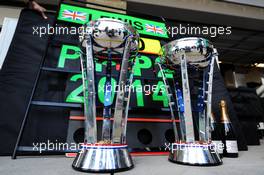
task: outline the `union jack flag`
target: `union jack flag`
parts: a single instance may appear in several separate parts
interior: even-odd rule
[[[86,13],[76,11],[68,10],[64,10],[62,16],[62,18],[64,18],[73,20],[86,21]]]
[[[163,36],[164,32],[163,29],[161,27],[149,24],[146,24],[145,28],[146,26],[146,32],[151,32],[157,34],[162,34]]]

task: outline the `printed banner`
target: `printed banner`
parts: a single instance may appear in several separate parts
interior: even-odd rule
[[[134,27],[140,34],[158,37],[164,38],[168,38],[166,27],[164,23],[148,20],[134,17],[126,15],[109,12],[101,11],[88,8],[73,6],[71,5],[61,4],[58,19],[64,21],[76,23],[80,24],[84,24],[86,22],[91,20],[95,20],[101,18],[109,18],[121,20],[128,23]]]

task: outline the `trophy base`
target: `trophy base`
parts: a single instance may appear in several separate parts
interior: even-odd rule
[[[214,166],[221,165],[222,161],[218,153],[214,148],[214,144],[194,144],[196,143],[190,144],[179,143],[175,143],[174,142],[172,151],[170,151],[169,157],[169,161],[180,164],[190,165],[199,166]]]
[[[98,145],[100,144],[91,145],[87,144],[89,145],[83,145],[83,146],[82,150],[78,153],[72,165],[73,169],[77,170],[78,171],[96,173],[109,173],[125,171],[130,169],[134,166],[130,155],[128,151],[128,147],[127,145],[115,144],[104,144]]]

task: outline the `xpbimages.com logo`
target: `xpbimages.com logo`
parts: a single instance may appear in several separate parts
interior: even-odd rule
[[[159,85],[161,86],[155,85],[130,85],[120,86],[116,84],[114,85],[106,85],[99,84],[98,87],[98,92],[103,92],[110,93],[108,92],[115,93],[119,92],[128,93],[128,92],[135,93],[135,92],[144,93],[145,95],[149,95],[152,94],[156,92],[162,93],[166,92],[166,89],[168,89],[168,86],[164,85]]]
[[[74,143],[66,143],[58,142],[57,140],[54,142],[47,140],[47,142],[42,142],[32,143],[32,147],[33,145],[32,151],[35,151],[41,153],[45,151],[65,151],[76,151],[82,149],[82,144]]]
[[[36,36],[42,37],[46,35],[83,35],[85,33],[89,33],[91,31],[91,27],[86,27],[82,26],[78,27],[73,27],[58,26],[57,24],[54,26],[49,25],[51,24],[47,24],[47,26],[33,26],[32,29],[33,30],[32,33],[34,35],[38,35]]]
[[[82,143],[68,143],[58,142],[57,140],[53,141],[47,140],[47,142],[36,142],[32,143],[33,149],[32,147],[32,151],[36,151],[40,153],[47,151],[59,151],[65,152],[70,151],[68,152],[83,150],[81,149],[86,149],[84,148]],[[215,152],[223,152],[224,148],[224,144],[220,142],[218,143],[214,143],[208,144],[206,143],[202,144],[194,143],[190,143],[186,144],[185,142],[179,142],[175,143],[165,143],[164,146],[165,149],[163,150],[173,152],[177,150],[183,150],[192,149],[198,147],[203,149],[204,150],[209,150],[214,153]],[[231,150],[233,145],[227,144],[225,148]]]
[[[165,143],[165,151],[168,151],[173,152],[177,150],[181,150],[182,151],[187,150],[191,150],[196,148],[200,148],[204,150],[209,150],[213,153],[217,152],[223,152],[224,148],[224,144],[220,142],[218,143],[210,143],[212,144],[204,143],[205,144],[197,143],[189,143],[181,142],[182,141],[175,143]],[[226,145],[229,147],[231,147],[231,145]]]
[[[176,26],[171,26],[167,27],[167,31],[168,33],[172,38],[177,36],[180,35],[202,36],[201,35],[207,36],[212,38],[216,37],[220,35],[231,35],[232,33],[232,27],[230,26],[225,27],[223,26],[191,26],[190,24],[182,25],[184,24],[180,24]]]
[[[182,25],[184,24],[180,24],[176,26],[170,26],[166,27],[166,30],[169,36],[173,38],[174,37],[181,35],[188,36],[204,36],[213,38],[218,36],[221,35],[231,35],[232,33],[232,27],[230,26],[225,27],[223,26],[191,26],[190,24]],[[46,35],[77,35],[81,36],[85,33],[90,33],[91,31],[91,27],[86,27],[82,26],[78,27],[70,26],[72,27],[58,26],[57,24],[54,26],[49,25],[51,24],[47,24],[47,26],[33,26],[32,29],[32,34],[37,36],[42,37]]]

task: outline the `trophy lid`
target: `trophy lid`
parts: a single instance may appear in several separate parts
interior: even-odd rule
[[[180,64],[180,60],[182,53],[185,53],[187,61],[190,64],[195,65],[199,67],[206,67],[209,63],[211,57],[210,57],[213,51],[213,47],[212,43],[208,40],[204,38],[196,37],[186,37],[188,38],[183,38],[172,41],[162,47],[162,58],[165,63],[167,60],[173,64],[176,65]]]
[[[138,50],[139,36],[138,32],[132,26],[127,23],[120,20],[113,19],[107,18],[102,18],[92,21],[90,21],[87,25],[90,29],[91,34],[93,39],[95,43],[94,46],[94,51],[101,51],[110,48],[118,52],[118,53],[122,53],[123,50],[125,46],[124,42],[125,42],[127,37],[130,37],[131,39],[130,52],[132,55],[137,53]]]

